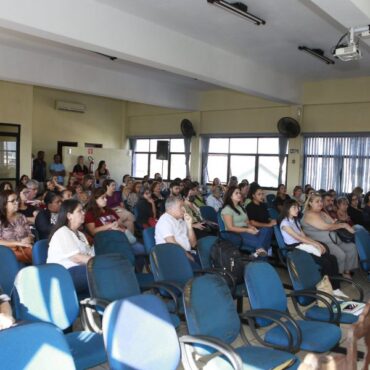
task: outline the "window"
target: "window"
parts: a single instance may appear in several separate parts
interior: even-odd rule
[[[278,184],[279,170],[279,137],[239,137],[237,138],[210,138],[207,164],[208,180],[210,182],[217,176],[222,182],[226,182],[230,176],[236,176],[239,181],[247,178],[249,182],[256,181],[262,186],[268,188],[277,188]],[[285,159],[283,166],[283,179],[286,179],[286,171],[287,159]]]
[[[370,179],[368,171],[370,167],[370,134],[358,136],[349,134],[345,136],[306,136],[304,140],[304,183],[309,184],[316,189],[334,189],[339,193],[348,193],[352,191],[354,187],[361,186],[366,192],[370,187]]]
[[[20,126],[11,124],[2,124],[1,122],[0,127],[0,182],[5,181],[9,181],[15,186],[19,179],[19,161],[20,139]]]
[[[181,138],[169,138],[165,139],[149,138],[147,139],[137,139],[135,143],[135,150],[133,154],[132,167],[132,176],[139,178],[141,178],[148,174],[152,179],[155,173],[159,172],[164,180],[169,180],[177,177],[181,178],[185,178],[186,174],[184,140]],[[169,160],[162,160],[156,159],[157,147],[157,140],[164,141],[169,141]]]

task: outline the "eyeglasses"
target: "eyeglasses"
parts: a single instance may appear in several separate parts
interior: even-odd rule
[[[18,199],[12,199],[14,200],[9,200],[6,202],[10,203],[14,203],[12,204],[17,203],[18,203]]]

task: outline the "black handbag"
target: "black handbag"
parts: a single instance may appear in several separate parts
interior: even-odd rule
[[[338,244],[338,237],[342,242],[347,243],[354,243],[355,241],[355,235],[344,228],[341,228],[334,231],[335,239],[334,239],[332,235],[333,233],[332,231],[329,235],[333,243]]]

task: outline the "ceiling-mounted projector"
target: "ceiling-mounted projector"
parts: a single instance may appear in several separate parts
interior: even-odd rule
[[[337,44],[333,50],[333,55],[343,61],[348,62],[346,61],[358,60],[362,58],[362,55],[359,44],[360,40],[360,37],[365,38],[370,37],[370,25],[360,27],[351,27],[347,33],[341,37]],[[344,38],[347,38],[347,42],[342,42]]]

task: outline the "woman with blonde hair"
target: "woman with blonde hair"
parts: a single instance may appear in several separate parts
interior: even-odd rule
[[[323,212],[323,204],[321,194],[315,193],[310,195],[306,202],[303,219],[300,221],[305,234],[312,239],[316,240],[327,245],[331,254],[337,258],[339,272],[343,274],[346,278],[351,278],[350,272],[358,267],[357,251],[354,243],[344,243],[336,234],[336,230],[341,229],[345,229],[354,235],[355,230],[348,224],[343,222],[337,223],[327,213]]]

